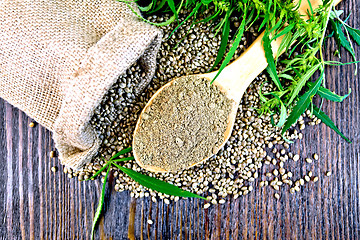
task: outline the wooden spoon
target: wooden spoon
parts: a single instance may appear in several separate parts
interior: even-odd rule
[[[228,117],[228,121],[223,143],[214,151],[216,153],[223,147],[230,137],[233,128],[239,104],[244,93],[253,80],[266,68],[268,64],[265,56],[265,52],[262,45],[263,32],[242,55],[224,69],[223,70],[213,83],[225,94],[227,98],[233,100],[232,109]],[[151,106],[154,100],[163,90],[172,85],[175,80],[174,79],[160,88],[150,99],[140,114],[134,133],[134,139],[139,130],[139,127],[143,113]],[[156,166],[146,165],[142,163],[136,150],[135,142],[133,139],[133,152],[136,162],[144,169],[155,172],[166,172],[170,170],[164,169]],[[303,0],[299,9],[300,14],[303,16],[303,19],[308,19],[307,11],[310,10],[309,5],[307,0]],[[271,43],[273,52],[275,57],[283,37],[283,35]],[[216,71],[208,73],[195,75],[197,76],[212,81],[218,72]],[[312,7],[315,8],[321,4],[322,0],[311,0]],[[200,163],[212,156],[212,154],[204,159],[200,159],[194,164],[187,167],[191,167]],[[337,4],[342,0],[335,0],[335,4]]]

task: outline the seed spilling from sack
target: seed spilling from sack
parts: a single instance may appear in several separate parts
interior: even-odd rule
[[[134,152],[139,153],[138,161],[140,165],[149,170],[158,171],[168,171],[172,172],[185,169],[199,163],[215,154],[224,140],[228,121],[228,116],[232,107],[232,100],[228,99],[219,89],[217,86],[210,84],[210,81],[194,76],[182,77],[175,80],[157,95],[153,102],[144,111],[134,135]]]

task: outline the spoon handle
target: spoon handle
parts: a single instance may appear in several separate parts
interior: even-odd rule
[[[268,64],[265,56],[265,52],[262,44],[263,32],[240,57],[225,68],[217,78],[214,83],[221,86],[227,93],[228,97],[239,103],[243,94],[252,81],[266,68]],[[298,11],[306,21],[309,18],[307,13],[310,11],[309,2],[306,0],[302,0]],[[274,54],[275,58],[281,43],[285,35],[284,35],[271,42],[272,50]],[[310,0],[313,9],[317,7],[323,2],[320,0]],[[210,72],[212,73],[205,74],[208,78],[213,79],[217,72]],[[335,0],[333,4],[337,5],[342,0]],[[282,51],[279,55],[283,53]]]
[[[244,53],[233,62],[225,68],[217,78],[214,83],[220,85],[225,89],[227,93],[229,98],[233,99],[237,102],[240,102],[243,94],[253,80],[266,68],[268,64],[265,56],[265,52],[262,43],[262,39],[264,35],[264,31],[251,45]],[[272,41],[272,49],[275,54],[282,40],[281,36],[274,41]]]

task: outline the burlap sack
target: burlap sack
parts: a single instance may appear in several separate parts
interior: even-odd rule
[[[99,141],[93,129],[89,124],[93,111],[100,102],[106,92],[119,76],[123,74],[130,65],[140,59],[147,74],[138,87],[139,92],[149,82],[154,73],[156,56],[161,40],[161,32],[153,26],[143,22],[123,3],[112,0],[0,0],[0,97],[22,110],[39,123],[53,132],[53,136],[62,163],[70,167],[77,169],[89,160],[96,152],[99,146]]]

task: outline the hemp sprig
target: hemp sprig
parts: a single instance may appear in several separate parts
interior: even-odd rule
[[[124,149],[112,156],[101,169],[100,169],[91,177],[86,180],[92,180],[94,179],[103,172],[106,171],[106,174],[103,182],[102,189],[98,205],[93,219],[91,235],[91,239],[93,239],[96,225],[101,215],[103,207],[105,196],[106,184],[109,173],[112,167],[115,167],[120,170],[141,185],[145,187],[165,194],[170,195],[182,197],[192,197],[201,199],[206,200],[206,198],[190,192],[183,190],[176,186],[160,180],[140,173],[128,168],[119,165],[118,162],[124,162],[134,160],[134,156],[119,158],[121,156],[129,153],[132,151],[132,147]]]
[[[286,121],[282,122],[276,126],[282,127],[282,135],[292,126],[307,109],[324,123],[331,128],[348,142],[352,142],[342,134],[333,122],[325,113],[321,111],[321,107],[315,106],[312,100],[316,94],[321,98],[340,102],[348,96],[340,96],[325,88],[326,77],[325,72],[326,65],[334,65],[334,62],[329,61],[325,61],[322,53],[324,40],[326,37],[326,33],[330,21],[336,26],[333,33],[337,42],[352,54],[355,62],[351,63],[357,63],[352,45],[348,33],[346,38],[341,29],[341,22],[336,11],[331,11],[334,1],[324,1],[324,5],[320,5],[319,7],[308,12],[309,20],[297,23],[293,27],[295,31],[289,30],[281,42],[290,46],[293,42],[297,41],[298,48],[294,48],[289,51],[289,59],[281,61],[286,67],[276,78],[272,77],[272,79],[276,84],[279,89],[268,94],[270,98],[262,97],[263,105],[260,112],[270,111],[277,108],[276,112],[280,112],[280,120],[286,117]],[[267,71],[277,74],[275,66],[269,64]],[[311,77],[317,72],[319,72],[319,77],[315,83],[311,82]],[[271,44],[264,45],[265,52],[271,52]],[[293,56],[296,49],[300,52],[297,56]],[[281,88],[281,82],[285,83],[287,87]],[[344,63],[336,62],[336,64],[343,65]],[[287,109],[291,110],[287,116]],[[339,22],[334,22],[336,17]],[[268,59],[269,63],[274,59]]]

